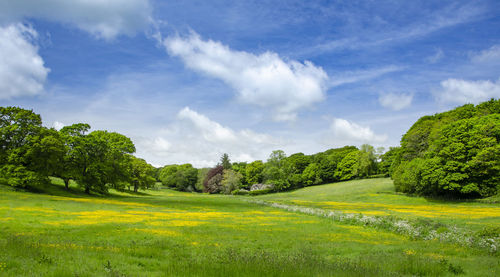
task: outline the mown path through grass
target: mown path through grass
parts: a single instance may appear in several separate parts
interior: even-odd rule
[[[81,276],[374,276],[451,275],[464,273],[473,276],[494,276],[500,274],[499,256],[483,250],[470,248],[451,243],[417,240],[392,232],[369,227],[333,222],[327,218],[287,211],[246,202],[250,198],[184,193],[167,190],[149,192],[145,195],[133,196],[118,193],[106,198],[67,195],[59,196],[10,191],[3,189],[0,193],[0,255],[0,275]],[[285,194],[262,196],[266,199],[285,197]],[[309,197],[302,197],[303,201],[311,201]]]

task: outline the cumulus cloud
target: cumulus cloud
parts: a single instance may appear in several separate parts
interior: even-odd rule
[[[387,135],[378,135],[373,132],[369,127],[365,127],[341,118],[335,118],[332,122],[330,127],[334,135],[334,139],[346,143],[344,144],[362,143],[377,144],[384,143],[387,139]]]
[[[62,129],[65,125],[65,124],[58,121],[55,121],[52,126],[54,128],[57,130],[58,130]]]
[[[21,20],[25,18],[40,18],[53,21],[71,24],[98,37],[106,39],[110,39],[120,34],[132,35],[148,26],[151,22],[151,7],[148,0],[123,0],[89,1],[79,0],[75,1],[59,0],[17,0],[13,1],[0,1],[0,20],[12,22]]]
[[[147,157],[156,165],[164,165],[170,163],[190,163],[197,167],[205,167],[214,166],[223,153],[228,153],[232,161],[252,161],[256,159],[267,155],[278,146],[280,141],[266,134],[258,133],[248,129],[236,131],[208,118],[208,117],[193,110],[187,106],[178,112],[176,121],[166,128],[162,133],[153,138],[144,138],[135,140],[138,146],[138,155]]]
[[[384,93],[380,94],[378,99],[380,104],[384,107],[397,111],[410,106],[412,102],[413,98],[413,93]]]
[[[476,104],[490,99],[491,98],[500,98],[500,79],[495,82],[488,80],[468,81],[460,79],[448,79],[441,82],[441,89],[436,93],[436,97],[442,102],[456,103],[461,104],[471,103]]]
[[[38,34],[32,27],[21,24],[13,24],[3,27],[0,26],[0,99],[9,99],[15,97],[36,95],[42,92],[47,75],[50,70],[44,66],[44,62],[38,53],[38,48],[35,42],[37,38]]]
[[[184,38],[179,36],[169,37],[162,42],[171,55],[180,57],[188,68],[201,72],[209,76],[220,79],[235,90],[240,100],[246,103],[254,104],[259,106],[271,108],[273,112],[273,118],[278,121],[295,120],[298,111],[324,99],[328,77],[324,70],[307,61],[303,63],[292,60],[287,62],[275,53],[268,52],[258,55],[242,51],[235,51],[219,42],[202,40],[195,32]]]

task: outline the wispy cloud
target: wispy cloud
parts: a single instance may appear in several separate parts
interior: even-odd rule
[[[396,111],[401,110],[411,105],[411,103],[413,99],[413,93],[381,93],[379,96],[379,102],[382,106]]]
[[[425,59],[427,62],[432,64],[437,62],[441,60],[444,56],[444,53],[442,49],[437,49],[435,53],[434,54],[430,56]]]
[[[471,61],[475,63],[494,63],[498,64],[500,61],[500,45],[494,45],[489,48],[479,52],[471,54]]]
[[[393,45],[410,40],[417,39],[447,28],[480,19],[485,10],[481,5],[471,4],[461,5],[453,4],[426,15],[416,18],[413,24],[405,25],[392,25],[389,27],[373,26],[375,27],[365,26],[359,22],[363,20],[360,16],[367,16],[364,14],[359,15],[355,14],[350,15],[353,26],[352,28],[346,28],[350,31],[339,35],[335,40],[325,40],[309,47],[305,50],[298,52],[300,56],[312,56],[335,51],[348,50],[356,50],[384,46],[389,44]],[[364,27],[358,31],[352,29],[357,25],[361,25]]]
[[[352,71],[348,71],[330,74],[333,77],[330,77],[329,86],[334,87],[346,84],[359,82],[376,78],[389,73],[400,71],[404,69],[404,67],[394,65],[385,66],[380,68],[376,68],[365,70]]]

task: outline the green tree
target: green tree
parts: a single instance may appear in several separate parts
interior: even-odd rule
[[[340,180],[349,180],[357,176],[358,174],[358,163],[360,151],[352,151],[347,154],[339,163],[335,172],[335,177],[339,179]]]
[[[310,163],[305,169],[302,174],[302,180],[304,181],[304,185],[306,186],[313,185],[317,185],[322,183],[323,181],[321,178],[320,169],[317,163]]]
[[[153,187],[156,181],[155,176],[154,178],[155,172],[155,168],[142,159],[133,156],[129,156],[130,166],[130,183],[133,187],[135,193],[140,189],[144,189]]]
[[[207,175],[207,174],[210,170],[210,168],[199,168],[201,169],[197,169],[197,180],[195,186],[195,190],[199,192],[203,191],[204,190],[203,183]]]
[[[386,152],[380,156],[380,160],[378,169],[381,174],[385,174],[387,176],[392,176],[392,174],[397,163],[397,159],[399,155],[400,147],[390,147],[390,149]]]
[[[195,189],[195,185],[198,177],[198,173],[197,169],[192,166],[191,164],[185,164],[178,166],[175,175],[175,186],[178,190],[185,191],[194,191]]]
[[[223,173],[222,186],[222,193],[227,194],[231,194],[231,192],[239,188],[241,184],[241,180],[242,176],[240,173],[230,169],[225,169]]]
[[[426,116],[419,119],[402,138],[400,149],[395,152],[391,166],[394,170],[393,177],[396,189],[400,191],[424,195],[443,195],[455,197],[488,197],[499,191],[500,176],[499,142],[500,138],[500,100],[493,99],[475,106],[470,104],[459,107],[453,110],[431,116]]]
[[[171,187],[175,187],[176,185],[176,175],[178,167],[178,165],[167,165],[160,169],[159,174],[159,179],[165,187],[166,186]]]
[[[63,145],[58,134],[55,130],[42,127],[41,117],[32,111],[16,107],[0,107],[0,182],[17,187],[40,186],[49,183],[48,176],[56,172],[59,164],[62,160],[64,153]]]
[[[250,185],[260,183],[264,182],[263,181],[263,175],[264,165],[262,161],[258,160],[248,164],[246,167],[246,171],[247,181]]]
[[[373,146],[367,144],[363,144],[361,147],[357,157],[358,159],[357,171],[356,172],[355,177],[367,177],[376,173],[377,168],[376,167],[376,163],[375,150]]]
[[[238,172],[241,176],[240,183],[241,181],[240,188],[248,188],[249,186],[248,179],[247,181],[246,171],[247,163],[245,162],[240,162],[236,163],[236,162],[232,164],[232,169],[236,172]]]
[[[223,167],[225,169],[231,169],[232,167],[229,157],[230,156],[226,153],[224,153],[221,158],[221,162],[220,163]]]
[[[63,127],[60,131],[64,138],[67,149],[67,156],[66,160],[67,164],[66,172],[63,176],[64,182],[70,178],[76,180],[79,185],[83,187],[86,193],[93,191],[102,193],[107,191],[107,184],[112,184],[121,181],[126,181],[129,177],[126,173],[126,167],[128,160],[127,154],[131,154],[135,151],[135,147],[129,138],[117,133],[110,133],[106,131],[96,131],[86,134],[91,127],[87,124],[81,123]]]
[[[285,166],[286,154],[281,150],[274,150],[270,155],[267,161],[264,166],[263,175],[263,181],[270,183],[283,182],[287,177],[285,171]]]

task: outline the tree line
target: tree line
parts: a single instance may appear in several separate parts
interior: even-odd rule
[[[165,186],[179,190],[213,193],[246,193],[257,183],[261,191],[285,191],[312,185],[317,185],[353,179],[380,176],[391,176],[397,191],[410,194],[455,197],[487,197],[500,192],[500,100],[492,100],[476,105],[468,104],[446,112],[420,118],[403,136],[399,147],[391,147],[388,151],[365,144],[359,148],[352,146],[331,149],[311,155],[297,153],[287,156],[283,150],[273,150],[266,161],[258,160],[251,162],[231,162],[228,154],[223,154],[218,165],[213,168],[194,168],[191,164],[169,165],[156,169],[145,161],[133,156],[136,147],[129,138],[116,132],[100,131],[90,131],[90,125],[82,123],[66,126],[59,130],[43,127],[41,117],[32,111],[16,107],[0,107],[0,183],[22,188],[42,186],[49,183],[49,176],[61,177],[67,189],[72,179],[88,193],[93,192],[104,193],[110,188],[121,189],[133,187],[134,191],[153,187],[157,180]]]
[[[155,168],[142,159],[137,158],[132,155],[135,151],[135,146],[129,138],[119,133],[98,130],[90,132],[90,125],[82,123],[66,126],[58,131],[53,128],[44,127],[40,116],[32,111],[16,107],[0,107],[0,184],[21,188],[32,188],[45,186],[50,183],[49,176],[59,177],[64,180],[66,189],[68,189],[70,180],[74,180],[87,193],[93,192],[104,193],[110,188],[123,189],[127,186],[132,186],[136,192],[139,188],[148,188],[153,186],[156,181],[155,176],[156,172]]]
[[[228,154],[223,154],[218,165],[212,168],[195,169],[191,164],[177,165],[168,165],[158,170],[158,179],[165,185],[179,190],[229,194],[248,191],[255,184],[263,184],[268,186],[261,186],[273,191],[284,191],[299,188],[306,186],[323,184],[346,180],[376,176],[388,176],[389,170],[387,155],[383,155],[384,149],[376,149],[372,146],[365,144],[358,148],[354,146],[347,146],[340,148],[331,149],[311,155],[306,155],[302,153],[297,153],[287,156],[283,150],[273,150],[266,162],[259,160],[248,163],[244,162],[231,162]]]

